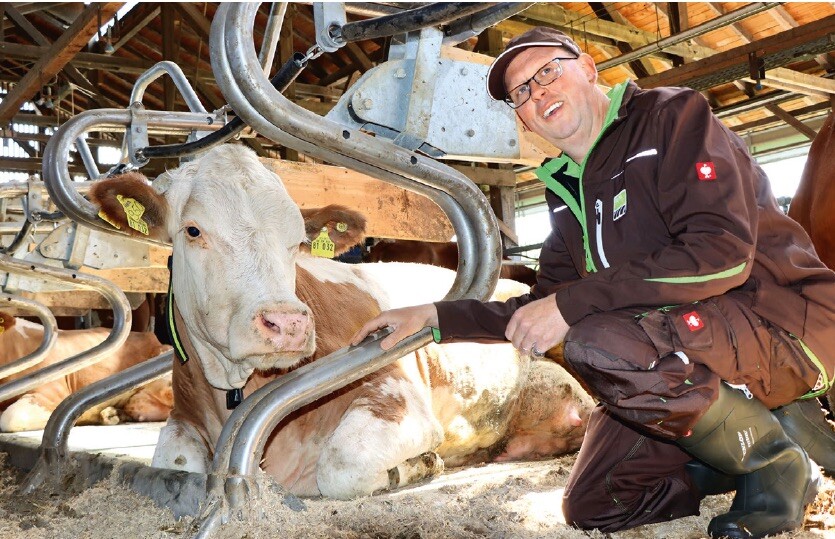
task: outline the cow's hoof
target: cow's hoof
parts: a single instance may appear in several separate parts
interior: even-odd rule
[[[389,481],[389,490],[412,484],[440,475],[444,470],[444,463],[441,457],[437,453],[430,451],[407,460],[403,463],[388,471]]]

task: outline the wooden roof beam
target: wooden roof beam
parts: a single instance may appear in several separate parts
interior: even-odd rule
[[[9,92],[0,105],[0,126],[6,125],[19,110],[21,106],[39,90],[44,80],[49,80],[62,70],[67,63],[82,49],[98,30],[98,22],[100,17],[102,21],[109,21],[123,4],[122,2],[105,2],[90,5],[82,12],[70,26],[48,50],[46,55],[39,60],[35,64],[17,85]]]
[[[118,50],[144,28],[161,13],[161,8],[159,4],[144,3],[140,2],[123,17],[119,24],[119,39],[113,45],[114,49]]]
[[[822,92],[828,94],[835,94],[835,80],[824,78],[785,68],[774,68],[766,72],[767,79],[791,84],[797,86],[818,92]]]
[[[552,3],[543,4],[539,3],[529,8],[511,19],[522,20],[528,19],[529,22],[542,23],[567,29],[569,33],[573,30],[628,43],[635,49],[658,41],[657,35],[653,32],[644,31],[634,27],[631,28],[618,23],[599,19],[588,20],[582,15]],[[687,59],[704,58],[715,53],[712,49],[693,44],[681,43],[665,48],[665,52],[678,55]]]

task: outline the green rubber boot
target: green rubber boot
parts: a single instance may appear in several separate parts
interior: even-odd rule
[[[803,449],[788,437],[775,417],[761,402],[721,383],[717,400],[693,428],[690,435],[676,441],[680,446],[700,460],[723,473],[737,476],[737,492],[729,512],[715,517],[709,524],[708,531],[711,537],[724,537],[744,539],[758,538],[795,529],[801,526],[806,506],[814,500],[820,481],[819,475],[815,475],[810,461]]]

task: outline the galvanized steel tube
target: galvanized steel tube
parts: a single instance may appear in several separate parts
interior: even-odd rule
[[[113,328],[104,341],[97,346],[19,379],[0,385],[0,402],[22,394],[43,384],[49,382],[93,364],[123,344],[127,337],[130,329],[131,315],[130,305],[124,293],[112,283],[99,277],[83,274],[76,271],[48,266],[37,263],[15,259],[5,254],[0,254],[0,271],[22,274],[35,278],[77,286],[97,291],[110,303],[114,317]]]
[[[44,331],[41,343],[33,352],[0,367],[0,378],[4,378],[36,365],[43,361],[57,340],[57,324],[54,316],[50,310],[42,304],[33,300],[5,293],[0,293],[0,308],[9,307],[15,307],[34,314],[40,319]]]

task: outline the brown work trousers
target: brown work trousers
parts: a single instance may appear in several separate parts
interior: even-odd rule
[[[572,327],[565,340],[565,358],[602,404],[592,414],[581,449],[566,488],[563,507],[567,521],[581,528],[595,528],[609,532],[698,513],[699,499],[683,466],[692,458],[672,441],[686,436],[716,398],[720,380],[742,385],[770,409],[786,404],[809,392],[820,375],[795,338],[752,313],[747,296],[728,294],[700,302],[651,312],[621,311],[591,315]]]

